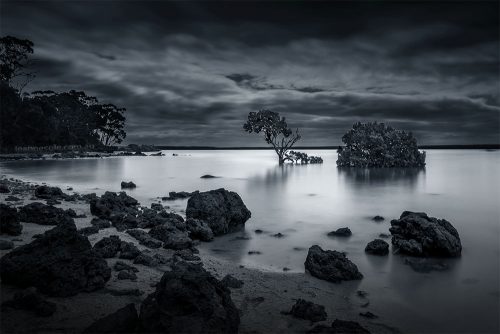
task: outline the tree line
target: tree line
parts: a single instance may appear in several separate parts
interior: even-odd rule
[[[100,103],[96,97],[90,96],[82,91],[71,90],[66,92],[42,91],[34,91],[30,93],[22,93],[23,90],[36,75],[28,69],[32,63],[33,45],[32,41],[20,39],[10,36],[0,38],[0,147],[5,151],[11,150],[17,146],[49,146],[53,145],[68,146],[108,146],[121,143],[126,136],[124,128],[126,119],[124,115],[126,109],[118,107],[113,104]]]

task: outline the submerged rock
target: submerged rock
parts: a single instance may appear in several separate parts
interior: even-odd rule
[[[384,221],[385,219],[384,217],[377,215],[373,217],[372,220],[377,222]]]
[[[216,236],[228,233],[243,225],[251,217],[251,213],[247,208],[238,194],[222,189],[213,190],[206,192],[201,192],[192,196],[188,201],[186,211],[187,218],[201,219],[206,222]]]
[[[432,271],[444,271],[449,269],[448,265],[444,263],[440,262],[431,261],[427,259],[417,258],[409,258],[405,259],[405,264],[410,266],[414,271],[422,273],[428,273]]]
[[[398,220],[392,220],[390,231],[393,236],[392,243],[397,250],[402,253],[415,256],[429,256],[456,257],[461,255],[462,248],[460,238],[458,233],[451,223],[443,219],[438,219],[433,217],[429,217],[424,213],[420,213],[405,211]]]
[[[237,333],[240,320],[238,311],[231,299],[229,290],[201,266],[184,262],[178,262],[172,265],[172,271],[166,272],[157,286],[155,292],[151,294],[143,301],[140,311],[140,324],[142,332],[185,333]]]
[[[367,244],[366,249],[365,247],[365,252],[376,255],[387,255],[389,252],[389,244],[383,240],[379,239],[375,239]]]
[[[356,322],[352,321],[347,321],[336,319],[330,327],[323,325],[319,325],[308,331],[307,333],[313,334],[371,334],[368,330],[364,328]]]
[[[121,188],[124,189],[131,189],[136,188],[136,184],[131,181],[129,182],[122,181],[121,184]]]
[[[328,233],[328,236],[332,236],[347,237],[351,236],[352,234],[351,230],[347,227],[342,227],[344,228],[340,228],[335,231],[332,231]]]
[[[18,213],[17,208],[9,206],[0,202],[0,234],[4,234],[16,236],[21,234],[23,228],[20,222],[20,218]]]
[[[205,174],[207,175],[202,175],[200,178],[204,179],[217,178],[219,177],[208,174]]]
[[[30,311],[34,312],[38,316],[46,317],[50,316],[55,313],[57,308],[55,303],[45,300],[38,292],[36,288],[32,287],[23,290],[15,293],[13,299],[2,303],[2,308],[7,307],[20,310]]]
[[[110,314],[96,321],[87,328],[85,329],[83,333],[93,333],[91,334],[100,333],[132,333],[136,332],[138,324],[138,314],[136,309],[135,304],[131,303],[113,313]]]
[[[363,275],[359,271],[356,265],[349,260],[344,254],[337,251],[325,250],[321,249],[318,245],[310,246],[305,263],[305,268],[309,271],[311,275],[321,279],[337,283],[342,281],[363,279]]]
[[[66,210],[49,205],[46,205],[42,203],[38,202],[34,202],[24,206],[20,208],[19,213],[19,217],[21,221],[43,225],[58,225],[64,223],[69,223],[73,222],[72,217],[77,215],[72,209]]]
[[[46,232],[39,238],[28,244],[18,247],[0,259],[0,275],[3,284],[9,284],[21,287],[35,286],[42,292],[55,296],[71,296],[83,291],[92,291],[103,287],[111,275],[111,270],[107,265],[106,261],[99,256],[92,250],[91,245],[87,238],[78,233],[73,223],[66,223]]]
[[[297,318],[308,320],[314,322],[323,321],[327,319],[327,314],[324,306],[320,305],[307,301],[303,299],[298,299],[290,311],[289,314]]]

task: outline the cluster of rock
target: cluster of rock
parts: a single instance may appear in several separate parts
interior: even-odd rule
[[[199,193],[199,191],[189,192],[182,191],[180,192],[169,192],[169,196],[162,197],[163,202],[164,201],[171,200],[185,199],[190,197],[198,193]]]

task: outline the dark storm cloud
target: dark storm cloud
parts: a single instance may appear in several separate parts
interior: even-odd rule
[[[127,141],[135,142],[181,145],[262,145],[261,138],[243,133],[241,128],[248,112],[267,107],[286,115],[291,126],[302,128],[303,145],[336,145],[345,131],[356,121],[383,121],[416,133],[420,142],[429,144],[498,142],[500,120],[498,4],[493,2],[431,3],[304,2],[240,3],[73,1],[68,3],[58,2],[2,2],[1,33],[32,39],[35,44],[36,71],[39,77],[29,86],[33,90],[83,90],[105,102],[110,102],[127,108]]]

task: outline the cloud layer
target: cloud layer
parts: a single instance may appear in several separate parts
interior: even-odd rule
[[[262,138],[243,133],[242,125],[249,111],[268,108],[284,114],[290,125],[301,129],[303,136],[302,145],[339,145],[342,134],[356,121],[382,121],[413,132],[422,144],[499,143],[500,109],[498,3],[346,3],[313,3],[285,2],[277,3],[111,2],[2,2],[2,33],[31,39],[35,44],[38,76],[29,89],[83,90],[103,100],[127,108],[127,142],[179,145],[253,146],[264,144]]]

